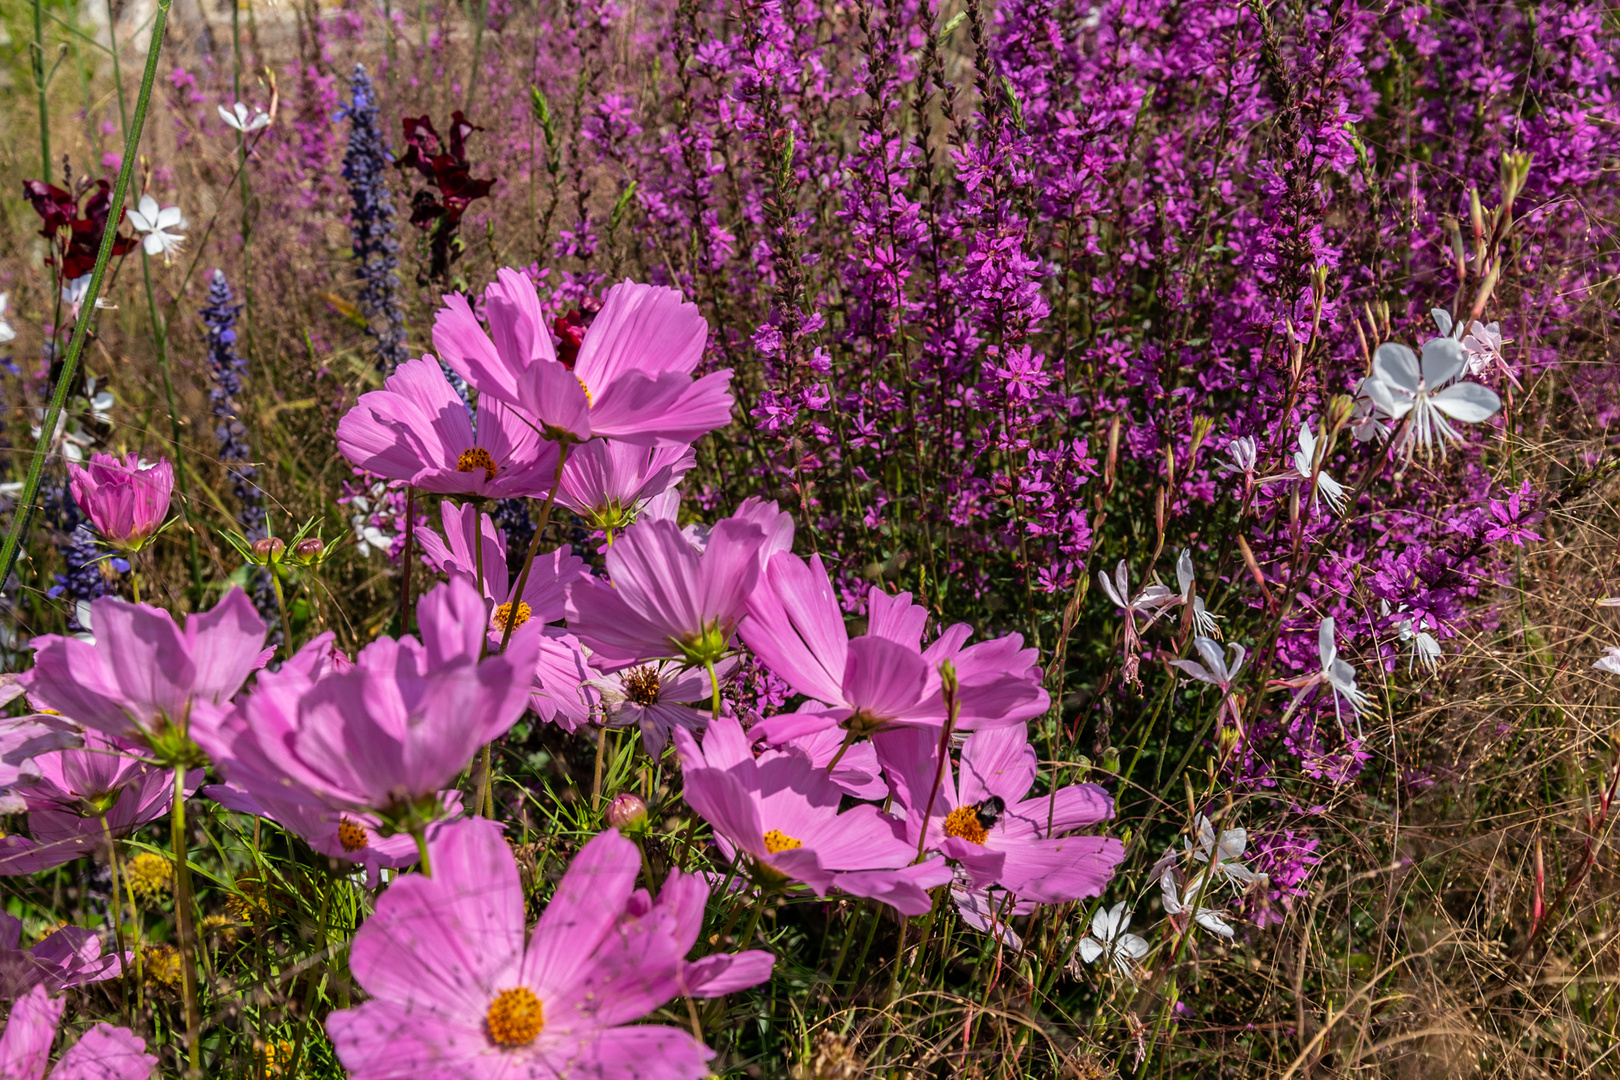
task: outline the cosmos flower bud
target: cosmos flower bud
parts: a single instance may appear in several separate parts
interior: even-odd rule
[[[71,489],[75,500],[94,525],[101,539],[114,548],[137,552],[159,529],[167,513],[174,482],[173,467],[167,460],[160,460],[156,465],[142,466],[137,455],[131,454],[121,460],[115,456],[97,453],[86,467],[69,465]]]
[[[281,554],[285,547],[284,543],[280,538],[272,537],[266,537],[255,541],[252,546],[252,551],[256,557],[268,561],[275,559]]]
[[[606,813],[606,819],[609,826],[622,831],[629,831],[645,825],[649,808],[643,799],[632,793],[622,793],[611,800]]]
[[[325,542],[320,537],[312,537],[301,541],[294,546],[294,555],[301,559],[308,560],[318,558],[323,552],[325,548]]]

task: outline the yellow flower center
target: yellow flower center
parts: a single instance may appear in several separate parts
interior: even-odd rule
[[[987,831],[980,823],[976,809],[971,806],[961,806],[950,812],[944,823],[944,830],[947,836],[960,838],[982,847],[987,841]]]
[[[802,841],[774,829],[764,833],[764,841],[768,853],[775,854],[782,851],[802,848]]]
[[[459,457],[457,467],[457,472],[471,472],[482,467],[486,473],[486,481],[493,481],[499,469],[487,449],[476,447],[462,452]]]
[[[594,399],[591,392],[582,379],[576,375],[576,380],[586,397],[588,406],[594,406]]]
[[[635,704],[645,707],[656,705],[659,699],[660,681],[657,671],[648,665],[630,670],[622,679],[623,690],[627,698]]]
[[[542,1002],[532,991],[524,986],[500,991],[489,1008],[486,1020],[489,1037],[501,1047],[514,1048],[528,1045],[534,1041],[545,1025]]]
[[[179,953],[173,946],[165,944],[154,944],[142,950],[142,957],[145,977],[149,984],[175,990],[180,987],[182,980],[182,965]]]
[[[493,627],[501,632],[506,631],[508,623],[512,618],[512,602],[502,603],[497,607],[492,618]],[[524,625],[531,617],[532,609],[527,603],[521,601],[517,602],[515,628]]]
[[[344,815],[340,820],[338,832],[339,841],[344,851],[352,853],[363,849],[369,846],[369,836],[366,830],[361,824]]]
[[[125,867],[130,889],[141,904],[153,904],[172,889],[173,865],[170,859],[152,852],[142,852],[130,860]]]

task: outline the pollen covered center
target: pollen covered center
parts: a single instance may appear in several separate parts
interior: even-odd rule
[[[492,621],[495,628],[503,632],[507,630],[508,624],[513,618],[513,605],[510,601],[498,606],[493,614]],[[531,606],[520,600],[517,604],[514,629],[523,625],[530,619],[532,612]]]
[[[770,854],[775,854],[783,851],[802,848],[802,841],[798,839],[773,829],[764,834],[765,847]]]
[[[497,476],[498,468],[489,452],[481,447],[474,447],[461,453],[458,460],[457,472],[472,472],[479,468],[485,469],[486,474],[486,481],[491,481]]]
[[[338,837],[344,851],[352,853],[363,849],[369,846],[369,837],[366,828],[346,815],[339,820]]]
[[[489,1007],[486,1020],[489,1037],[501,1047],[514,1048],[529,1045],[535,1040],[545,1026],[542,1001],[527,987],[517,987],[500,991]]]
[[[945,818],[944,829],[947,836],[963,839],[982,847],[987,841],[987,831],[979,820],[977,811],[971,806],[963,806],[955,809]]]
[[[626,697],[632,702],[640,706],[649,707],[659,702],[660,681],[658,672],[650,666],[641,666],[633,669],[626,673],[622,680],[623,689]]]
[[[583,380],[576,375],[576,380],[586,397],[588,406],[594,407],[594,398],[588,387]]]

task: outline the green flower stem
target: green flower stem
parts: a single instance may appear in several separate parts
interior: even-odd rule
[[[559,456],[552,486],[543,505],[541,514],[521,571],[508,598],[513,615],[517,610],[517,603],[525,588],[538,552],[541,539],[548,525],[571,446],[567,441],[559,444]],[[508,617],[498,652],[503,653],[508,645],[517,622],[516,617]]]
[[[430,857],[425,837],[425,826],[419,825],[410,830],[418,849],[421,872],[428,877],[432,876]]]
[[[192,602],[194,606],[202,604],[203,586],[199,548],[196,532],[190,521],[191,498],[188,472],[181,440],[181,426],[175,399],[168,346],[168,323],[160,320],[155,299],[149,256],[142,250],[143,280],[153,338],[157,348],[157,362],[170,420],[170,440],[180,498],[180,509],[186,525],[189,565],[192,581]]]
[[[33,0],[34,38],[31,51],[32,70],[37,92],[42,170],[42,179],[49,184],[53,172],[50,139],[43,27],[43,0]]]
[[[201,1026],[195,958],[196,946],[192,907],[192,896],[187,849],[185,813],[185,769],[183,765],[174,767],[174,782],[171,815],[171,843],[175,867],[175,908],[178,945],[183,986],[186,1028],[185,1039],[189,1077],[200,1078],[200,1030]]]
[[[111,902],[109,906],[120,963],[120,1000],[122,1008],[122,1018],[127,1027],[129,1020],[128,989],[124,985],[127,968],[124,958],[128,955],[123,931],[121,914],[119,862],[116,845],[107,816],[104,812],[99,817],[106,843],[111,881]]]
[[[40,487],[47,457],[97,309],[96,305],[111,257],[118,223],[122,218],[125,200],[151,98],[172,0],[158,0],[147,57],[132,124],[126,136],[123,160],[113,188],[107,220],[81,312],[42,422],[40,433],[13,519],[0,552],[0,588],[4,587],[16,563]],[[35,0],[36,40],[36,68],[41,116],[43,157],[49,177],[48,117],[45,106],[41,18],[41,0]]]

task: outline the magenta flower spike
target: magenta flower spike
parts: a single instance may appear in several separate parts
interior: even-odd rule
[[[756,735],[774,743],[838,726],[858,736],[897,726],[939,727],[947,717],[939,666],[949,660],[955,668],[959,687],[956,726],[965,729],[1023,722],[1045,711],[1049,704],[1032,651],[1024,649],[1017,634],[963,647],[972,630],[964,624],[954,624],[924,650],[920,642],[928,613],[905,594],[891,596],[875,589],[868,594],[868,633],[850,639],[830,579],[817,555],[807,562],[788,552],[772,556],[762,585],[751,593],[739,635],[762,662],[796,691],[823,704],[825,709],[775,715],[756,727]]]
[[[695,304],[683,301],[679,290],[625,281],[609,289],[598,312],[583,335],[574,365],[559,361],[532,286],[516,271],[503,270],[484,296],[491,331],[483,330],[463,296],[448,296],[435,321],[434,344],[446,362],[481,393],[518,407],[552,438],[576,443],[604,437],[648,446],[664,443],[688,444],[731,421],[730,369],[693,379],[708,337],[708,326]]]
[[[467,580],[457,577],[427,592],[416,609],[423,638],[379,638],[361,650],[351,666],[333,661],[330,634],[312,641],[279,672],[261,674],[254,691],[206,737],[204,746],[229,782],[258,800],[295,801],[339,812],[372,811],[395,829],[411,832],[443,812],[439,791],[451,785],[481,747],[506,732],[524,711],[537,659],[539,626],[518,629],[505,653],[480,659],[487,641],[488,603]]]
[[[674,443],[649,446],[630,445],[620,440],[594,440],[573,450],[565,464],[557,501],[579,515],[594,529],[619,531],[633,523],[639,510],[648,502],[674,487],[695,465],[695,455],[690,446]]]
[[[162,526],[169,507],[174,481],[173,466],[164,458],[154,465],[142,466],[137,454],[129,454],[122,460],[112,455],[95,453],[86,467],[69,463],[70,487],[76,502],[95,527],[101,539],[112,548],[131,552],[140,550]]]
[[[767,535],[752,523],[727,518],[714,526],[701,553],[690,544],[673,521],[647,519],[629,528],[606,552],[605,560],[611,584],[594,577],[580,578],[570,590],[568,603],[569,627],[592,652],[594,665],[609,670],[666,658],[680,659],[691,665],[717,662],[731,646],[734,631],[759,577],[758,553]]]
[[[437,493],[499,498],[523,496],[543,497],[550,492],[555,475],[558,449],[496,397],[480,395],[475,422],[433,358],[427,356],[401,364],[385,381],[383,390],[368,392],[339,421],[336,433],[340,452],[357,467],[386,478],[402,480],[419,489]]]
[[[877,735],[878,754],[893,785],[897,802],[906,809],[906,836],[914,847],[925,832],[924,850],[939,851],[965,869],[975,890],[993,884],[1024,901],[1051,903],[1100,895],[1123,856],[1123,845],[1113,838],[1067,834],[1113,817],[1113,800],[1096,784],[1069,785],[1052,795],[1027,798],[1036,776],[1037,758],[1023,727],[1000,727],[973,732],[962,749],[960,773],[956,778],[948,760],[930,813],[928,805],[938,767],[938,740],[928,731],[898,730]]]
[[[330,1015],[326,1023],[339,1059],[354,1080],[471,1080],[565,1076],[575,1080],[616,1080],[641,1074],[666,1080],[701,1080],[712,1052],[682,1029],[633,1023],[682,993],[724,992],[760,981],[770,969],[753,953],[687,963],[683,958],[695,940],[707,889],[700,880],[673,871],[656,902],[634,886],[641,864],[635,845],[611,829],[593,838],[576,856],[526,942],[525,903],[517,866],[497,824],[479,818],[435,827],[427,840],[433,876],[409,875],[394,881],[353,939],[349,968],[371,1001]]]
[[[146,1042],[129,1030],[98,1022],[47,1072],[50,1049],[58,1030],[66,999],[50,997],[44,986],[36,986],[13,1004],[0,1043],[0,1077],[11,1080],[75,1080],[147,1080],[159,1064],[156,1058],[145,1052]]]
[[[497,637],[504,634],[507,619],[512,617],[511,580],[506,561],[505,531],[497,529],[489,515],[479,514],[472,504],[459,505],[447,500],[440,507],[445,535],[442,539],[430,529],[421,529],[416,535],[429,562],[445,573],[463,576],[470,582],[476,582],[480,571],[474,540],[474,518],[479,519],[482,553],[483,596],[491,603],[490,633]],[[567,590],[573,582],[590,574],[585,562],[563,546],[535,558],[523,594],[515,606],[518,627],[532,621],[541,624],[556,622],[565,618]]]
[[[398,869],[414,865],[419,860],[419,850],[413,838],[406,834],[384,835],[385,825],[376,815],[357,811],[342,813],[313,807],[294,799],[276,798],[273,792],[261,791],[257,796],[231,784],[204,786],[202,794],[230,810],[264,818],[299,836],[315,851],[328,857],[362,865],[366,870],[368,887],[375,888],[379,882],[381,869]],[[461,793],[457,791],[440,792],[444,815],[453,816],[461,811]]]
[[[100,939],[91,930],[76,926],[66,926],[52,933],[28,949],[21,948],[22,921],[0,912],[0,1001],[13,1001],[38,986],[51,993],[116,977],[122,971],[117,954],[103,954]]]
[[[106,837],[101,816],[114,837],[121,837],[169,813],[173,787],[172,774],[130,755],[128,746],[92,730],[84,734],[83,748],[69,748],[36,757],[37,774],[17,787],[27,809],[29,838],[15,835],[0,838],[0,875],[19,875],[56,867],[88,854],[105,855]],[[186,788],[189,795],[203,782],[204,770],[196,769],[187,773]]]
[[[267,628],[242,590],[234,589],[209,611],[188,616],[182,630],[166,610],[107,597],[91,604],[96,642],[48,634],[34,639],[35,664],[23,678],[32,701],[88,728],[142,745],[168,767],[195,764],[197,750],[191,738],[216,721],[219,707],[227,704],[249,675],[270,658],[263,646]]]
[[[938,857],[914,865],[917,843],[905,839],[903,825],[871,805],[859,805],[839,814],[843,791],[799,749],[767,750],[756,759],[737,719],[725,715],[711,725],[701,745],[683,728],[674,731],[688,804],[713,827],[720,849],[730,860],[746,854],[766,879],[800,881],[821,896],[833,890],[877,899],[908,915],[922,915],[932,906],[927,890],[951,880],[951,869]]]

